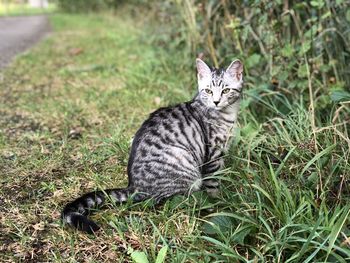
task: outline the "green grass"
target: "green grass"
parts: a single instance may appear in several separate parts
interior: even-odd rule
[[[216,175],[223,179],[221,192],[217,200],[198,192],[189,198],[174,197],[158,208],[147,203],[116,206],[92,216],[104,229],[95,237],[87,236],[63,226],[59,218],[62,207],[69,201],[83,193],[96,189],[122,187],[127,184],[126,168],[130,144],[133,134],[150,112],[159,107],[190,99],[195,92],[194,57],[166,41],[167,25],[155,26],[151,17],[137,9],[139,16],[130,15],[129,9],[122,9],[116,16],[102,15],[72,15],[56,14],[51,17],[54,34],[27,53],[17,58],[3,74],[0,92],[0,226],[1,230],[0,261],[17,262],[131,262],[132,252],[143,251],[153,263],[162,247],[167,247],[166,262],[346,262],[350,259],[349,198],[349,156],[348,111],[346,102],[338,104],[325,116],[316,115],[317,130],[313,130],[307,103],[302,97],[292,103],[283,95],[268,91],[262,96],[257,96],[257,90],[252,84],[256,80],[248,78],[240,116],[240,125],[226,163],[227,168]]]
[[[0,16],[10,16],[27,15],[31,15],[46,14],[54,12],[56,9],[56,5],[52,3],[49,4],[48,8],[37,8],[31,7],[27,4],[10,3],[6,3],[2,1],[1,3],[0,1]]]

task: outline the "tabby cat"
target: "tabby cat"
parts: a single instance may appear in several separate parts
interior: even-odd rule
[[[121,203],[130,198],[136,203],[146,199],[152,199],[157,203],[171,196],[179,194],[187,194],[204,189],[211,193],[217,192],[218,184],[216,180],[206,178],[223,167],[223,156],[228,148],[237,117],[241,95],[243,81],[242,77],[243,67],[239,60],[233,61],[227,69],[211,69],[202,59],[197,59],[198,93],[191,101],[170,107],[161,108],[152,113],[137,132],[132,143],[130,156],[127,169],[129,182],[127,188],[97,191],[86,194],[66,205],[62,213],[62,218],[64,222],[78,229],[92,234],[99,229],[98,225],[87,217],[93,209],[100,207],[109,199]]]

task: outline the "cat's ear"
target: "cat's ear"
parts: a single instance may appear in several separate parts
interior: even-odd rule
[[[209,67],[205,62],[198,58],[196,60],[197,72],[198,80],[200,80],[211,75],[211,71]]]
[[[243,66],[243,65],[240,60],[234,60],[228,67],[226,70],[226,74],[227,72],[231,78],[232,77],[235,81],[240,81],[242,80]]]

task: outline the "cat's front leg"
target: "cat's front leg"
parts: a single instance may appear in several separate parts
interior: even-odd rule
[[[206,191],[210,196],[214,197],[218,197],[219,193],[220,181],[219,179],[213,178],[213,173],[220,170],[223,166],[224,165],[224,161],[222,158],[215,160],[208,163],[204,166],[202,171],[203,173],[203,186]]]
[[[209,196],[216,198],[219,196],[220,189],[220,183],[218,179],[208,179],[204,178],[203,181],[203,185],[205,190]]]

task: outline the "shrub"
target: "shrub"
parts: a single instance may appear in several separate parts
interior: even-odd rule
[[[107,9],[112,9],[117,7],[125,1],[121,0],[73,0],[75,1],[67,0],[58,0],[58,5],[60,9],[66,12],[76,13],[89,12],[96,12]]]
[[[157,15],[166,22],[170,20],[172,27],[171,33],[165,42],[173,42],[190,51],[190,57],[201,55],[206,59],[212,61],[217,66],[229,63],[235,57],[242,59],[246,69],[246,84],[253,88],[250,92],[257,97],[263,93],[278,93],[286,96],[290,102],[297,100],[303,95],[306,103],[310,103],[311,108],[317,108],[322,116],[322,110],[331,109],[335,96],[331,96],[335,90],[340,94],[348,95],[350,79],[348,67],[350,63],[350,14],[348,1],[327,1],[323,0],[313,1],[268,1],[264,0],[248,1],[224,1],[226,0],[200,1],[189,0],[187,1],[164,1],[160,3],[153,1],[150,6],[158,9]],[[270,96],[273,103],[278,103],[278,96]]]

